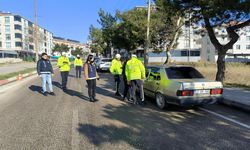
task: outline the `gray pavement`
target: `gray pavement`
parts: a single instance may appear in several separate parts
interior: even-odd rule
[[[199,109],[191,109],[176,107],[173,106],[166,110],[162,111],[157,109],[153,101],[149,100],[146,107],[135,106],[127,102],[120,101],[118,97],[114,97],[113,87],[112,83],[114,78],[109,74],[101,74],[101,79],[98,83],[97,94],[99,101],[92,103],[87,100],[87,90],[85,81],[73,77],[74,73],[72,72],[69,79],[68,86],[69,90],[65,94],[60,88],[60,78],[58,73],[55,74],[54,83],[56,96],[49,96],[45,97],[38,92],[41,90],[39,77],[34,77],[25,80],[7,90],[0,92],[0,149],[13,150],[20,149],[31,150],[35,149],[58,150],[78,149],[87,150],[97,149],[118,150],[142,149],[149,150],[157,149],[180,150],[199,150],[203,149],[222,150],[226,149],[237,150],[248,150],[250,145],[250,130],[235,123],[213,115]],[[205,108],[240,121],[249,125],[250,116],[244,112],[220,105],[215,105]]]
[[[223,95],[224,99],[220,101],[223,103],[227,105],[238,107],[238,108],[243,109],[247,111],[250,111],[250,91],[239,88],[225,88],[224,91]]]
[[[34,68],[36,67],[36,63],[30,62],[21,62],[23,63],[8,64],[7,64],[0,66],[0,74],[7,74],[9,73],[21,71],[29,68]]]

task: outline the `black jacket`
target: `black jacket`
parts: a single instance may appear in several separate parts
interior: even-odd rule
[[[53,70],[52,66],[49,60],[40,59],[37,63],[37,72],[39,75],[45,73],[54,73]]]

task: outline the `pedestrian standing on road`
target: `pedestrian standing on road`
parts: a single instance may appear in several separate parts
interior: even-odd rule
[[[37,72],[40,77],[41,77],[42,81],[42,94],[45,96],[47,96],[46,83],[48,83],[49,91],[50,91],[49,94],[51,95],[55,95],[53,91],[52,80],[52,75],[54,74],[52,66],[50,60],[48,59],[48,55],[46,53],[42,53],[41,58],[37,63]]]
[[[77,54],[77,56],[74,61],[74,64],[76,72],[76,78],[81,78],[81,73],[83,65],[82,59],[79,54],[78,56]]]
[[[122,71],[122,75],[124,84],[124,88],[123,91],[124,89],[123,94],[123,101],[127,98],[129,100],[131,100],[130,95],[129,89],[130,91],[130,85],[128,83],[126,73],[125,73],[127,61],[128,61],[128,58],[126,58],[123,64]],[[129,94],[129,98],[128,96]]]
[[[94,61],[94,56],[90,54],[87,59],[85,64],[84,65],[84,73],[85,79],[87,83],[88,87],[88,93],[90,102],[92,102],[96,101],[96,79],[99,80],[99,77],[97,73],[96,67]]]
[[[69,58],[66,57],[66,53],[64,52],[63,51],[62,55],[58,60],[57,64],[60,69],[62,81],[62,87],[63,91],[66,91],[67,89],[67,85],[68,77],[70,69],[70,63]]]
[[[121,80],[122,70],[122,64],[120,58],[121,60],[121,56],[120,54],[116,54],[114,59],[112,60],[110,68],[110,72],[113,74],[115,82],[116,87],[116,91],[115,95],[120,96],[122,96],[119,91],[120,84]]]
[[[145,105],[144,93],[143,88],[143,81],[145,78],[145,68],[141,61],[139,60],[135,54],[132,54],[131,59],[127,62],[126,67],[125,73],[128,81],[128,84],[131,85],[131,96],[135,104],[138,104]],[[140,95],[140,100],[139,102],[136,98],[136,91],[137,87]]]

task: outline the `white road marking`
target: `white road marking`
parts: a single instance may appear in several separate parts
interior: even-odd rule
[[[199,109],[202,110],[206,112],[214,115],[218,117],[222,118],[226,120],[234,123],[241,126],[246,128],[249,129],[250,129],[250,125],[245,124],[233,119],[227,117],[212,111],[202,108]]]
[[[78,111],[77,109],[73,109],[72,125],[72,137],[71,142],[72,150],[77,150],[79,149],[79,145],[80,141],[79,140],[79,132],[77,131],[79,119],[78,121]]]

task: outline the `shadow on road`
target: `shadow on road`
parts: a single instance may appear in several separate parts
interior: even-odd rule
[[[75,96],[79,98],[84,100],[89,101],[89,98],[81,93],[81,92],[76,91],[69,89],[68,89],[63,92],[71,96]],[[54,82],[52,84],[57,87],[57,88],[62,89],[62,87],[60,83],[56,81],[52,81]]]
[[[190,150],[199,149],[246,149],[245,145],[249,145],[249,141],[250,135],[247,129],[238,130],[238,129],[226,122],[217,118],[214,118],[200,110],[194,110],[194,109],[172,106],[168,110],[160,111],[150,100],[149,103],[146,107],[135,106],[124,103],[117,105],[108,104],[101,108],[103,113],[103,117],[105,121],[105,124],[98,125],[89,123],[79,123],[78,131],[94,145],[101,148],[101,146],[106,144],[113,145],[121,143],[125,143],[132,147],[132,149],[143,149],[147,150],[158,149],[186,149]],[[102,75],[100,79],[105,81],[100,86],[97,91],[97,93],[114,98],[114,93],[109,91],[112,89],[113,81],[111,75]]]
[[[41,86],[31,85],[29,88],[31,91],[36,92],[40,94],[42,94],[41,90],[42,92],[42,87]]]

